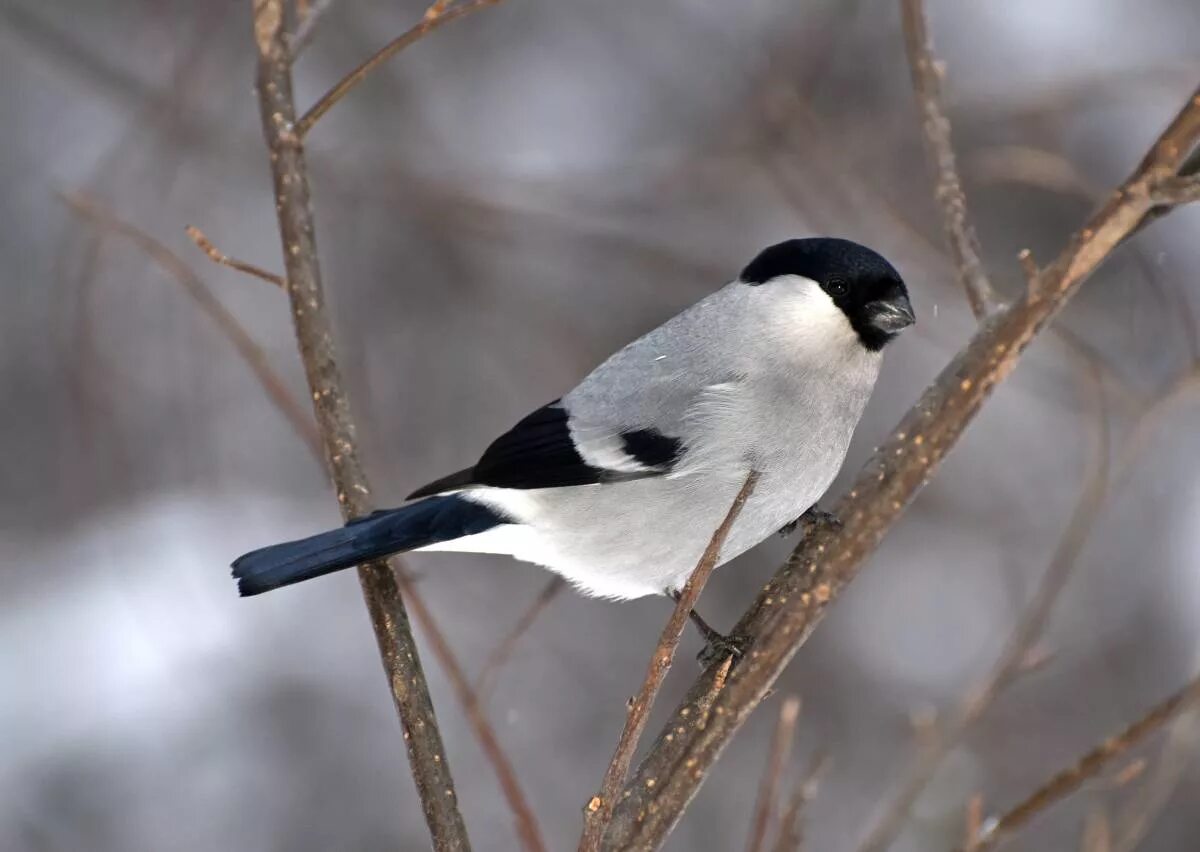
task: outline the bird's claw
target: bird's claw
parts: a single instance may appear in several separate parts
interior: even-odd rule
[[[697,655],[698,662],[705,668],[731,657],[735,663],[744,656],[750,641],[748,636],[737,634],[725,635],[715,632],[705,636],[706,642],[704,647]]]
[[[798,527],[803,526],[805,536],[809,535],[821,527],[829,527],[835,530],[841,529],[843,524],[836,514],[822,510],[814,506],[809,509],[798,518],[790,522],[779,530],[779,535],[788,536],[794,533]]]

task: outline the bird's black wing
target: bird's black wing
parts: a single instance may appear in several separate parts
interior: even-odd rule
[[[682,441],[650,429],[613,430],[572,424],[568,411],[557,400],[528,415],[490,445],[475,466],[436,480],[409,495],[410,499],[476,486],[530,489],[587,485],[657,476],[669,472],[682,454]]]

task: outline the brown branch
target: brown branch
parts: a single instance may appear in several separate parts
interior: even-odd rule
[[[232,258],[219,251],[198,227],[189,225],[184,229],[188,236],[213,262],[264,280],[284,290],[288,288],[284,278],[274,273],[269,272],[252,264]]]
[[[941,70],[933,55],[922,0],[900,0],[906,49],[927,152],[936,169],[934,194],[942,213],[943,225],[958,277],[976,317],[981,319],[996,308],[997,300],[980,256],[977,236],[969,219],[966,200],[951,140],[951,127],[945,111],[941,89]]]
[[[1099,373],[1089,361],[1089,378],[1098,398],[1096,417],[1097,427],[1088,472],[1070,520],[1061,537],[1051,561],[999,657],[985,680],[970,692],[950,718],[938,724],[905,780],[861,845],[860,852],[882,852],[890,847],[917,799],[933,777],[945,757],[1006,688],[1027,670],[1026,662],[1033,647],[1044,631],[1054,607],[1078,562],[1078,558],[1109,494],[1110,466],[1108,421],[1104,411]]]
[[[1156,768],[1127,806],[1120,812],[1113,832],[1115,839],[1109,852],[1131,852],[1139,846],[1159,815],[1164,809],[1195,759],[1200,745],[1200,714],[1195,709],[1180,715],[1172,724],[1160,750]]]
[[[979,835],[983,821],[983,798],[981,794],[977,793],[970,797],[965,812],[965,835],[964,852],[977,852]]]
[[[804,812],[807,806],[815,797],[820,779],[828,767],[830,761],[826,755],[818,755],[813,760],[805,777],[796,787],[781,817],[779,832],[773,852],[800,852],[803,842],[803,833],[802,829]]]
[[[1176,176],[1165,178],[1154,187],[1152,196],[1157,204],[1176,205],[1200,201],[1200,177],[1193,176]]]
[[[844,522],[842,530],[823,529],[794,554],[767,585],[734,630],[750,639],[749,651],[732,670],[703,729],[688,718],[698,697],[707,693],[715,672],[706,671],[691,689],[617,800],[603,848],[656,847],[668,834],[723,749],[818,624],[829,604],[853,578],[968,426],[997,384],[1010,374],[1023,351],[1154,204],[1150,191],[1162,178],[1173,174],[1200,136],[1200,92],[1196,91],[1154,144],[1131,176],[1071,239],[1055,261],[1041,271],[1033,290],[985,321],[961,352],[948,364],[869,461],[835,511]],[[671,771],[685,762],[694,769],[688,773]],[[648,789],[647,779],[662,781]]]
[[[614,808],[619,790],[625,781],[639,740],[648,720],[650,711],[672,662],[689,615],[715,567],[722,547],[730,530],[757,484],[759,472],[751,469],[724,518],[714,532],[698,563],[685,584],[651,657],[642,686],[638,694],[630,703],[625,724],[615,751],[605,774],[598,794],[591,799],[585,809],[585,824],[579,848],[583,852],[599,849]],[[710,698],[709,707],[719,699],[719,691],[707,683],[703,695]],[[648,789],[654,789],[659,779],[649,777],[643,784]],[[708,708],[697,707],[697,717],[708,718]],[[729,671],[730,658],[725,660],[725,673]]]
[[[546,847],[535,817],[521,787],[515,771],[503,750],[485,711],[478,692],[473,689],[467,676],[422,598],[415,593],[415,587],[408,573],[398,566],[397,573],[402,593],[417,622],[428,637],[434,654],[447,676],[487,759],[492,765],[507,803],[514,817],[518,838],[525,852],[545,852]]]
[[[448,4],[437,0],[426,12],[421,21],[383,47],[348,74],[328,91],[296,122],[295,131],[300,138],[304,137],[319,120],[341,99],[373,71],[398,53],[440,27],[488,6],[497,4],[502,0],[469,0],[451,8],[447,8]]]
[[[350,520],[372,511],[370,488],[357,454],[355,428],[336,357],[319,267],[304,151],[294,127],[295,115],[289,55],[283,25],[282,0],[253,0],[255,40],[258,48],[257,86],[264,139],[268,149],[295,333],[327,459],[344,520]],[[359,567],[359,578],[402,727],[411,769],[434,846],[438,850],[466,850],[470,847],[427,684],[395,571],[386,561],[375,561]]]
[[[1110,823],[1106,812],[1101,808],[1094,808],[1087,814],[1080,842],[1080,852],[1112,852],[1112,837]]]
[[[979,839],[976,849],[987,850],[1011,836],[1036,816],[1079,789],[1086,781],[1099,775],[1113,760],[1127,752],[1194,702],[1200,700],[1200,676],[1152,709],[1142,717],[1086,754],[1074,765],[1058,773],[1017,805],[992,823]]]
[[[528,608],[520,617],[509,632],[490,654],[475,681],[473,689],[481,701],[485,699],[492,686],[493,680],[512,654],[519,641],[549,604],[565,587],[565,580],[556,574],[548,581]]]
[[[321,440],[309,413],[288,389],[285,381],[273,368],[266,353],[234,315],[222,304],[197,274],[174,252],[163,243],[137,227],[123,220],[95,200],[80,193],[68,193],[61,196],[71,208],[103,228],[125,237],[181,284],[188,295],[233,346],[234,350],[250,369],[270,400],[320,463],[323,457]]]
[[[760,787],[746,852],[761,852],[765,845],[772,817],[777,806],[779,780],[789,758],[795,729],[801,705],[800,699],[794,695],[782,702],[778,720],[769,745],[768,757]]]

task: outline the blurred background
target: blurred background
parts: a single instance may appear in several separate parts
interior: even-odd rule
[[[248,0],[0,0],[0,265],[5,271],[0,326],[0,842],[2,850],[421,849],[429,844],[357,582],[345,573],[251,600],[238,599],[226,565],[245,550],[336,524],[335,500],[307,446],[230,343],[198,285],[237,319],[308,412],[284,295],[271,285],[211,264],[183,233],[195,223],[226,253],[283,269],[252,78],[254,54]],[[367,465],[383,505],[472,460],[495,434],[571,386],[610,352],[731,278],[762,246],[793,235],[834,234],[866,242],[890,258],[906,277],[921,321],[892,348],[837,490],[974,328],[943,248],[894,2],[507,0],[422,40],[341,101],[307,138],[321,258]],[[1028,666],[941,764],[893,848],[952,849],[970,796],[982,792],[986,813],[1000,812],[1192,677],[1200,663],[1200,411],[1196,375],[1200,210],[1180,210],[1121,249],[1038,342],[720,761],[668,844],[671,850],[742,849],[781,696],[804,699],[790,779],[819,752],[831,760],[806,820],[810,850],[854,850],[906,778],[936,713],[954,708],[987,673],[1051,559],[1090,470],[1110,459],[1110,487]],[[929,9],[970,203],[998,287],[1020,288],[1019,248],[1048,263],[1102,195],[1123,178],[1200,79],[1200,7],[1188,0],[937,3]],[[545,608],[494,681],[486,706],[553,849],[574,848],[582,806],[597,786],[669,606],[662,599],[612,605],[563,591]],[[1198,722],[1187,715],[1020,835],[1010,849],[1077,849],[1084,824],[1109,824],[1114,848],[1193,850],[1200,831]],[[546,584],[549,574],[502,558],[431,555],[410,558],[422,594],[473,676]],[[301,108],[424,11],[411,0],[337,0],[295,68]],[[427,650],[425,660],[466,819],[479,850],[517,848],[507,807],[441,670]],[[718,626],[730,626],[795,542],[775,539],[715,574],[701,609]],[[698,640],[689,630],[651,729],[694,677]]]

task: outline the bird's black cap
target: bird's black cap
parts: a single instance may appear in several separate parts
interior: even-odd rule
[[[905,285],[897,270],[878,253],[853,241],[835,238],[788,239],[765,249],[741,272],[740,281],[752,286],[763,285],[782,276],[801,276],[816,282],[845,314],[865,347],[877,352],[901,330],[915,321]]]

